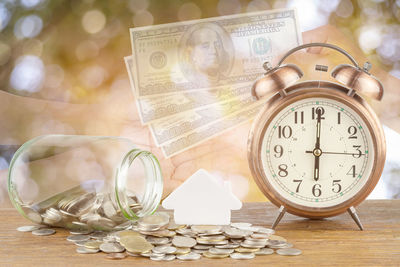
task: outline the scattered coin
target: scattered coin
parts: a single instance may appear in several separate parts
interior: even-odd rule
[[[191,230],[200,234],[202,233],[211,234],[218,232],[220,232],[222,228],[222,226],[214,225],[193,225],[192,227],[191,225]]]
[[[44,226],[34,225],[30,225],[28,226],[21,226],[17,228],[17,231],[22,232],[32,232],[32,231],[40,229],[40,228]]]
[[[99,248],[102,243],[101,241],[87,241],[84,246],[85,247],[89,249],[99,249]]]
[[[213,254],[230,254],[234,252],[234,249],[228,249],[224,248],[226,249],[216,248],[210,248],[208,251]]]
[[[84,241],[88,241],[90,238],[89,236],[85,235],[72,235],[67,237],[67,241],[74,242]]]
[[[84,247],[77,247],[76,250],[78,253],[83,254],[91,254],[96,253],[100,251],[99,249],[92,249]]]
[[[176,255],[186,254],[190,252],[192,250],[189,248],[177,248],[175,252]]]
[[[186,248],[194,247],[196,244],[196,240],[190,237],[179,236],[175,236],[172,240],[172,244],[177,247],[188,247]]]
[[[255,254],[253,253],[239,253],[235,252],[235,253],[230,254],[230,257],[233,259],[251,259],[255,258]]]
[[[41,228],[43,229],[39,229],[32,231],[33,236],[34,235],[41,236],[46,236],[54,234],[56,231],[53,229],[45,228]]]
[[[255,255],[269,255],[274,253],[274,250],[270,248],[262,248],[258,251],[254,252]]]
[[[165,255],[163,259],[163,261],[171,261],[175,259],[177,257],[174,255]]]
[[[287,256],[296,256],[302,254],[302,251],[298,249],[294,248],[281,248],[276,251],[277,254]]]
[[[229,254],[215,254],[211,253],[208,251],[207,251],[202,254],[202,255],[208,258],[218,259],[219,258],[224,258],[229,257]]]
[[[236,248],[235,251],[241,253],[256,252],[260,250],[260,248],[252,248],[238,247],[240,248]]]
[[[177,255],[176,257],[181,260],[197,260],[201,258],[201,255],[197,253],[189,252],[191,253]]]
[[[107,254],[106,258],[115,260],[118,259],[122,259],[126,258],[126,254],[124,253],[110,253],[108,254]]]
[[[99,247],[101,251],[105,252],[106,253],[120,253],[124,251],[126,249],[118,243],[102,243]]]
[[[161,246],[155,247],[151,250],[156,253],[167,254],[172,254],[176,252],[178,248],[171,246],[167,245],[169,246]]]

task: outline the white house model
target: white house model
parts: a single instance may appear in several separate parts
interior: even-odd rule
[[[224,187],[212,176],[208,172],[203,169],[200,169],[190,177],[181,185],[176,189],[163,201],[162,206],[166,209],[174,209],[174,219],[177,224],[204,225],[226,225],[230,224],[231,214],[231,210],[237,210],[242,207],[242,203],[231,191],[230,184],[226,182]]]

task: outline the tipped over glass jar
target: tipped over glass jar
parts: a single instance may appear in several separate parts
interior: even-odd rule
[[[47,135],[35,138],[22,145],[15,154],[10,165],[8,179],[8,190],[11,201],[17,210],[26,218],[36,223],[51,226],[77,230],[101,230],[106,231],[123,229],[139,218],[152,214],[157,208],[161,200],[163,188],[163,180],[160,165],[155,156],[149,152],[139,149],[128,139],[116,137],[105,137],[62,135]]]

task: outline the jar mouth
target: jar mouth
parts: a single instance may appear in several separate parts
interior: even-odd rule
[[[118,206],[125,217],[131,220],[136,220],[143,216],[152,214],[157,208],[161,200],[163,188],[163,179],[160,165],[156,157],[152,153],[138,149],[133,149],[126,154],[116,171],[115,184],[115,194]],[[132,199],[129,195],[128,197],[127,186],[129,179],[134,179],[137,177],[129,177],[128,172],[129,168],[133,168],[134,162],[140,162],[145,172],[144,193],[138,201],[137,205],[132,204]],[[137,208],[139,204],[141,208]]]

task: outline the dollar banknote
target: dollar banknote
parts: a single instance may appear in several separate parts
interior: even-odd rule
[[[301,44],[301,36],[295,10],[291,9],[281,9],[211,18],[160,25],[156,25],[130,29],[133,61],[131,65],[135,94],[137,98],[215,88],[221,86],[253,81],[264,71],[262,67],[264,62],[268,61],[292,48]]]
[[[248,95],[253,82],[244,82],[246,83],[241,83],[216,87],[211,89],[188,92],[177,93],[166,95],[161,97],[157,96],[139,98],[135,98],[136,104],[140,118],[142,124],[152,123],[175,115],[179,113],[201,108],[202,109],[213,104],[226,102],[246,94]],[[135,95],[135,87],[133,83],[133,76],[132,69],[133,57],[129,56],[124,58],[132,89]]]
[[[157,146],[160,146],[177,138],[193,130],[217,121],[234,113],[247,108],[256,102],[256,101],[249,91],[248,93],[235,98],[234,98],[229,101],[215,104],[199,109],[191,110],[187,112],[181,113],[158,122],[152,123],[148,125]]]
[[[260,110],[265,103],[264,101],[258,101],[246,109],[233,113],[228,116],[199,128],[197,128],[187,133],[172,141],[165,144],[161,147],[164,155],[167,158],[171,157],[181,152],[185,151],[198,145],[210,139],[222,134],[227,131],[232,129],[243,123],[247,122],[253,118]]]

